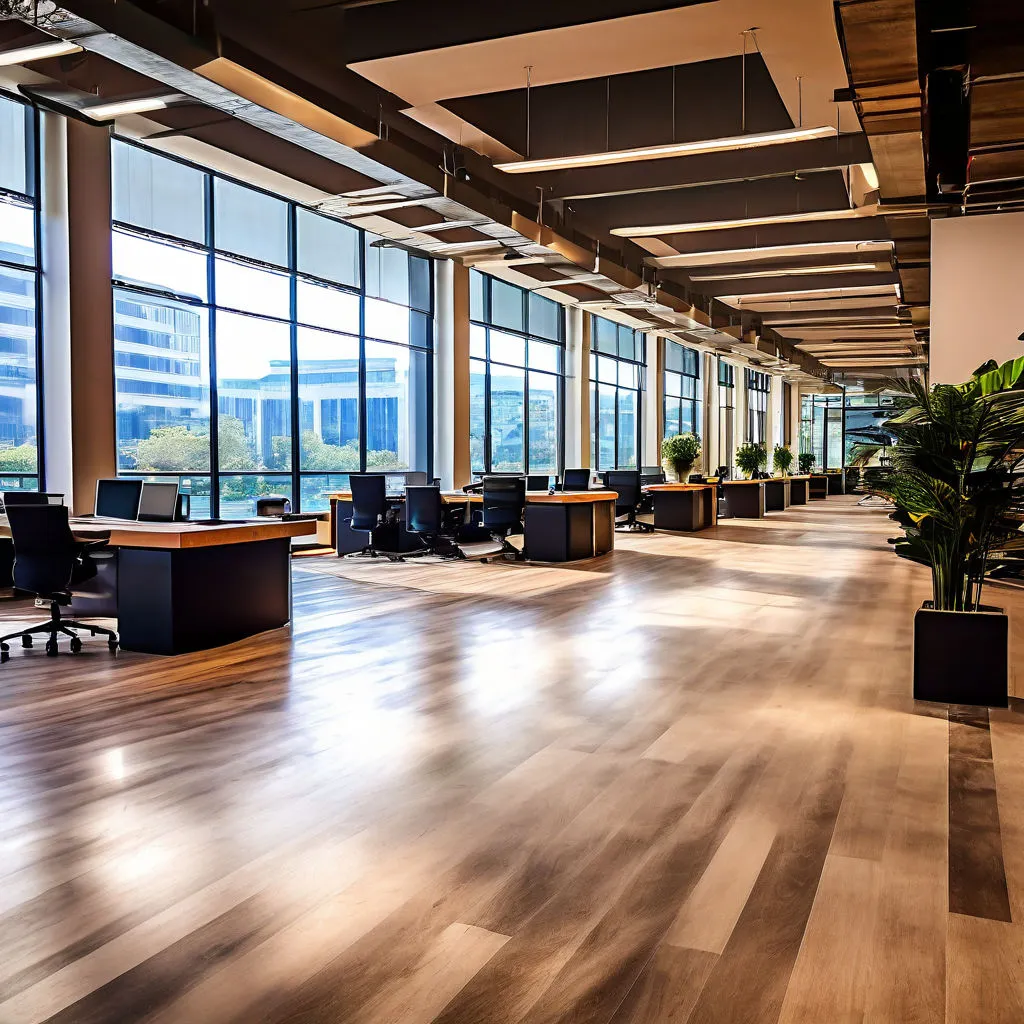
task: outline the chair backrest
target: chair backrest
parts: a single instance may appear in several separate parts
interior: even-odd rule
[[[716,472],[717,477],[721,481],[725,481],[729,479],[729,466],[719,466]]]
[[[25,490],[3,491],[3,504],[5,508],[9,505],[64,505],[64,494]]]
[[[47,595],[67,591],[79,550],[69,525],[67,507],[63,505],[23,505],[13,504],[7,511],[14,548],[15,558],[13,580],[16,588],[40,595]]]
[[[429,484],[429,479],[427,473],[422,471],[409,471],[404,474],[406,486],[417,486]]]
[[[352,506],[351,529],[366,532],[371,531],[377,527],[381,518],[387,511],[386,480],[384,474],[350,474],[350,488],[352,496]]]
[[[526,476],[526,487],[528,491],[548,491],[550,484],[550,476],[546,475],[539,475],[535,474]]]
[[[483,505],[481,525],[487,529],[505,529],[521,522],[526,501],[526,480],[522,477],[486,476],[483,481]]]
[[[641,480],[643,484],[660,483],[664,483],[666,478],[664,469],[660,467],[643,467],[641,471]]]
[[[707,483],[706,477],[699,473],[694,474],[690,474],[687,481],[692,484],[700,484]]]
[[[562,485],[562,491],[585,491],[589,489],[590,481],[590,470],[585,468],[565,469],[563,476]]]
[[[443,508],[440,487],[425,485],[411,485],[406,488],[406,528],[409,532],[424,534],[436,534],[440,532],[442,524]]]
[[[618,496],[616,500],[616,514],[621,515],[635,510],[642,496],[640,472],[635,470],[617,470],[608,472],[608,488],[617,492]]]

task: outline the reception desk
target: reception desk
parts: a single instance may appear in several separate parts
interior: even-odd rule
[[[654,525],[656,529],[674,531],[695,531],[715,526],[717,522],[717,484],[706,484],[665,483],[648,485],[644,490],[652,496],[654,507]]]

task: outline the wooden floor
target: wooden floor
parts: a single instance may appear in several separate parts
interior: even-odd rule
[[[573,568],[462,564],[357,564],[324,556],[295,562],[295,626],[201,657],[109,656],[103,643],[57,660],[16,649],[0,675],[0,1023],[218,1024],[514,1024],[933,1024],[1020,1024],[1024,1019],[1024,715],[915,705],[909,696],[911,618],[928,585],[924,571],[891,555],[886,517],[841,497],[695,535],[619,536],[614,554]],[[993,588],[988,599],[1012,610],[1018,661],[1024,605],[1018,592]],[[1,603],[3,625],[39,615],[23,603]]]

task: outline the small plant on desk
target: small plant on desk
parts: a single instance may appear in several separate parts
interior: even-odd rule
[[[667,437],[662,441],[661,451],[663,460],[671,466],[676,474],[679,482],[685,483],[696,462],[701,458],[702,450],[699,438],[694,433],[684,433]]]
[[[759,442],[748,442],[738,448],[736,452],[736,463],[739,469],[746,474],[751,480],[757,472],[767,464],[767,455],[766,444]]]
[[[799,470],[802,475],[806,475],[810,473],[814,465],[815,457],[812,453],[806,452],[802,452],[798,457]]]
[[[791,467],[793,462],[793,454],[788,446],[776,444],[774,448],[773,453],[773,467],[783,477],[788,476]]]

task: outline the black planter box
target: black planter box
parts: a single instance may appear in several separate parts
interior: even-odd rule
[[[999,607],[982,606],[979,612],[934,611],[928,602],[915,613],[914,636],[914,698],[918,700],[993,707],[1008,707],[1008,618]]]

